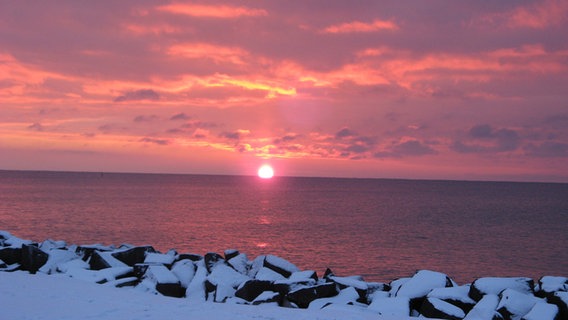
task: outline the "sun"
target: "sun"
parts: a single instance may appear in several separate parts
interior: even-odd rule
[[[269,165],[262,165],[258,170],[258,176],[263,179],[269,179],[273,177],[274,176],[274,172],[273,168]]]

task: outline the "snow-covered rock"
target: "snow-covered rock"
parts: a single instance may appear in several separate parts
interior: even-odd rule
[[[207,281],[215,287],[215,292],[214,301],[219,302],[223,302],[228,298],[234,296],[237,288],[243,283],[251,279],[249,277],[238,272],[229,266],[224,264],[217,264],[210,273],[207,277]]]
[[[359,298],[359,294],[355,288],[351,287],[347,287],[339,292],[336,296],[324,298],[317,299],[310,302],[308,308],[311,309],[320,309],[325,307],[330,304],[355,304]]]
[[[206,301],[205,283],[207,278],[207,269],[203,259],[196,262],[197,268],[193,278],[189,284],[186,290],[186,298],[193,302],[202,302]]]
[[[171,266],[175,260],[175,256],[166,254],[156,253],[150,252],[146,252],[144,260],[144,263],[153,264],[162,264],[167,266]]]
[[[244,275],[248,275],[249,267],[250,263],[248,260],[247,255],[243,253],[240,253],[235,256],[231,256],[231,258],[227,260],[227,263],[233,268],[240,273]]]
[[[464,320],[492,320],[502,316],[497,312],[497,307],[499,303],[499,297],[495,294],[486,294],[465,316]]]
[[[126,249],[119,250],[112,253],[112,256],[123,263],[128,266],[133,266],[139,263],[143,263],[145,259],[147,253],[153,253],[157,251],[151,246],[141,246],[135,247],[127,246]]]
[[[560,319],[568,319],[568,292],[558,291],[559,292],[555,292],[552,296],[547,299],[549,303],[555,304],[559,309],[559,313]]]
[[[291,274],[295,272],[300,271],[299,268],[290,262],[282,258],[272,255],[266,255],[264,262],[263,267],[268,268],[280,274],[285,278],[288,278]]]
[[[37,246],[33,245],[22,244],[22,249],[21,266],[22,270],[26,270],[33,274],[37,272],[48,260],[49,257],[48,254],[39,249]]]
[[[558,291],[568,291],[568,277],[552,276],[543,276],[538,280],[540,291],[544,296],[549,296]]]
[[[66,249],[62,249],[54,247],[50,247],[53,248],[48,251],[48,260],[38,271],[49,274],[56,272],[59,264],[67,262],[76,259],[82,261],[76,253],[72,251]]]
[[[90,267],[94,270],[99,270],[112,267],[127,267],[128,265],[122,262],[116,258],[112,252],[108,251],[93,251],[89,260]]]
[[[286,296],[287,299],[295,304],[301,308],[307,308],[312,301],[317,299],[335,296],[338,292],[335,283],[327,283],[325,284],[302,288],[289,292]]]
[[[402,296],[398,297],[375,297],[367,309],[377,312],[381,316],[406,317],[410,316],[410,299],[407,297]]]
[[[427,270],[420,270],[409,280],[400,286],[394,296],[405,296],[411,299],[424,297],[432,290],[436,288],[441,288],[454,286],[452,280],[445,274],[439,272]]]
[[[519,319],[530,311],[535,304],[542,300],[530,294],[520,292],[509,288],[504,290],[500,294],[500,299],[499,303],[497,307],[497,311],[503,315],[507,319]]]
[[[531,278],[521,277],[485,277],[474,280],[470,288],[469,295],[473,300],[478,301],[486,294],[495,294],[497,295],[505,289],[513,289],[519,292],[529,294],[533,294],[534,290],[534,282]]]
[[[281,295],[279,292],[269,291],[265,291],[259,295],[253,300],[251,304],[253,305],[266,304],[272,304],[279,305],[281,299]]]
[[[250,302],[254,300],[265,291],[272,291],[274,288],[273,282],[271,281],[251,279],[242,283],[237,289],[235,293],[235,296]]]
[[[472,299],[468,296],[469,289],[469,285],[465,285],[463,286],[450,287],[442,288],[436,288],[431,291],[427,296],[429,298],[437,298],[454,305],[465,311],[467,313],[477,303]]]
[[[259,280],[276,281],[286,279],[282,274],[277,272],[270,268],[264,267],[263,267],[255,274],[255,279]]]
[[[437,318],[454,320],[463,319],[465,315],[464,311],[458,307],[450,303],[444,301],[438,298],[433,297],[429,297],[425,299],[420,308],[420,313],[424,316],[430,318]]]
[[[522,320],[552,320],[559,319],[559,310],[556,305],[547,303],[542,301],[536,303],[533,307],[527,314],[522,317]]]
[[[194,276],[196,271],[196,267],[193,261],[186,259],[175,262],[171,270],[176,276],[179,280],[182,287],[187,288],[191,282]]]

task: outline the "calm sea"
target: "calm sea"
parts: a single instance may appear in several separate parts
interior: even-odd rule
[[[195,253],[218,252],[233,248],[247,254],[250,259],[262,254],[274,254],[287,259],[302,268],[316,270],[320,275],[328,266],[338,275],[363,275],[366,280],[387,282],[399,277],[410,276],[418,269],[430,269],[446,273],[460,283],[470,282],[481,276],[528,276],[536,279],[544,275],[568,276],[568,184],[359,179],[305,178],[277,177],[267,181],[252,177],[227,176],[0,171],[0,228],[22,238],[40,241],[47,239],[64,240],[71,244],[149,244],[162,251],[174,248],[181,252]]]

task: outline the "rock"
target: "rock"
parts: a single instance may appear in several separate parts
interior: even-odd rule
[[[553,296],[552,296],[547,299],[549,303],[556,305],[559,309],[559,319],[568,319],[568,292],[558,291],[560,292],[555,292]]]
[[[125,267],[129,265],[127,265],[119,260],[115,258],[114,253],[110,252],[95,251],[92,252],[89,262],[90,268],[93,270],[99,270],[112,267]]]
[[[259,280],[276,281],[280,280],[284,280],[285,278],[282,274],[275,271],[269,268],[265,267],[263,267],[256,273],[255,278],[255,279]]]
[[[49,257],[46,253],[42,251],[36,246],[23,244],[22,247],[22,253],[21,266],[22,270],[26,270],[33,274],[34,274],[47,262]]]
[[[229,249],[224,251],[224,259],[227,261],[239,255],[239,251],[235,249]]]
[[[138,263],[143,263],[145,259],[147,253],[156,253],[155,249],[151,246],[140,246],[136,247],[132,247],[125,250],[113,252],[112,256],[128,266],[133,266]]]
[[[295,272],[300,271],[298,267],[286,260],[282,258],[272,255],[266,255],[264,262],[263,267],[268,268],[280,274],[285,278],[289,278],[291,274]]]
[[[269,303],[279,305],[280,303],[281,297],[280,293],[272,291],[265,291],[259,295],[253,300],[251,304],[254,305],[265,304]]]
[[[539,285],[539,289],[536,294],[541,297],[548,297],[552,296],[555,292],[560,291],[564,291],[564,292],[568,291],[568,277],[548,276],[543,276],[538,281]]]
[[[342,290],[335,296],[326,298],[322,298],[316,299],[311,302],[308,307],[310,309],[321,309],[331,304],[343,304],[343,305],[356,303],[360,296],[356,289],[352,287],[347,287]]]
[[[166,296],[175,297],[183,297],[185,294],[185,289],[181,286],[179,281],[175,274],[166,267],[162,265],[149,265],[144,277],[151,280],[156,283],[155,287],[158,292]]]
[[[110,247],[107,247],[102,245],[96,244],[97,245],[77,246],[74,253],[78,254],[84,261],[89,261],[94,251],[110,251],[114,250]]]
[[[335,283],[327,283],[325,284],[317,285],[312,287],[308,287],[289,292],[286,296],[288,300],[294,303],[301,308],[307,308],[312,301],[316,299],[330,297],[337,295],[338,293]]]
[[[410,299],[407,297],[401,296],[398,297],[374,298],[368,308],[370,310],[377,312],[381,316],[391,317],[389,316],[397,317],[410,317]]]
[[[0,248],[0,260],[4,261],[7,265],[18,264],[20,264],[22,259],[22,249],[20,248],[7,247],[3,248]]]
[[[368,284],[359,276],[348,277],[328,276],[326,279],[336,284],[340,290],[347,289],[345,288],[351,287],[355,289],[358,293],[360,302],[365,302],[366,304],[367,298]]]
[[[249,262],[246,254],[241,253],[237,255],[230,258],[227,262],[231,267],[240,273],[244,275],[248,275],[249,267]]]
[[[146,252],[146,254],[143,262],[149,264],[160,264],[164,265],[169,268],[171,268],[175,260],[175,256],[166,254],[156,253],[150,252]]]
[[[247,273],[249,277],[254,278],[256,277],[256,275],[261,268],[263,268],[265,257],[264,255],[260,255],[262,256],[257,256],[250,264],[250,265],[249,269]]]
[[[177,255],[176,260],[177,261],[183,260],[186,259],[196,262],[200,260],[203,260],[204,258],[203,256],[195,254],[182,253],[182,254]]]
[[[76,259],[80,260],[80,258],[75,252],[65,249],[53,248],[47,252],[48,254],[48,260],[38,271],[43,272],[41,273],[51,274],[56,272],[59,264],[67,262]]]
[[[274,288],[273,282],[269,281],[252,279],[244,282],[238,287],[235,293],[235,296],[250,302],[254,301],[259,295],[266,291],[272,291]]]
[[[397,291],[401,288],[400,287],[411,279],[410,277],[406,277],[402,278],[399,278],[392,281],[391,281],[389,285],[390,287],[391,288],[389,292],[390,292],[391,296],[395,296]]]
[[[438,298],[432,297],[427,297],[420,308],[420,314],[428,318],[437,318],[455,320],[459,320],[464,318],[465,314],[463,310],[454,305],[444,301]]]
[[[205,284],[207,277],[207,269],[205,265],[204,259],[203,259],[196,262],[196,271],[194,276],[186,290],[186,298],[193,302],[202,302],[206,301]]]
[[[501,313],[496,312],[499,301],[499,297],[495,294],[486,294],[465,316],[464,320],[489,320],[502,319]]]
[[[235,292],[240,285],[250,279],[249,277],[239,273],[235,270],[229,266],[224,264],[216,264],[209,275],[207,276],[207,280],[215,287],[215,291],[214,302],[222,302],[226,300],[226,299],[235,295]]]
[[[534,294],[534,282],[532,279],[524,277],[483,277],[475,280],[472,284],[468,295],[475,301],[479,301],[485,294],[493,294],[497,295],[506,289],[513,289],[519,292],[530,294]]]
[[[185,259],[175,262],[171,269],[172,272],[176,275],[179,280],[182,287],[187,288],[192,280],[194,276],[196,271],[196,267],[194,263],[190,260]]]
[[[0,272],[12,272],[17,270],[20,269],[20,265],[19,263],[15,263],[10,265],[6,264],[4,261],[0,259]]]
[[[537,302],[542,301],[542,300],[530,294],[520,292],[509,288],[502,291],[499,295],[500,299],[499,303],[497,307],[497,311],[506,319],[518,319],[527,314]]]
[[[213,267],[218,264],[221,263],[225,263],[225,262],[224,258],[220,255],[216,253],[210,252],[211,253],[207,253],[204,257],[205,265],[207,269],[207,272],[210,273]]]
[[[318,281],[318,277],[316,272],[312,270],[307,270],[303,271],[300,271],[294,272],[290,275],[289,280],[294,281],[304,281],[310,279],[312,279],[317,282]]]
[[[469,284],[464,286],[460,286],[443,288],[436,288],[431,291],[427,296],[428,297],[437,298],[449,303],[453,304],[461,309],[466,313],[470,311],[476,303],[473,299],[470,298],[468,294],[470,288]]]
[[[438,272],[427,270],[421,270],[416,272],[414,276],[402,284],[396,292],[394,296],[405,296],[411,299],[411,309],[419,310],[424,300],[429,292],[436,288],[452,287],[455,283],[445,274]]]
[[[520,319],[523,320],[552,320],[559,319],[559,310],[557,306],[553,304],[549,304],[543,301],[539,301],[541,302],[537,302],[529,312]]]

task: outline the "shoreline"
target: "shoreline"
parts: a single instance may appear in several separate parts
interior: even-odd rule
[[[512,315],[530,319],[531,315],[536,315],[540,320],[565,318],[568,301],[568,278],[558,275],[541,277],[538,281],[525,277],[487,277],[479,278],[469,284],[460,285],[445,274],[429,270],[420,270],[407,278],[394,279],[388,283],[368,282],[359,276],[338,277],[329,268],[321,277],[313,270],[301,270],[292,263],[274,255],[260,256],[251,261],[245,255],[235,250],[226,250],[223,255],[209,252],[203,256],[189,253],[179,253],[174,250],[163,253],[157,251],[151,246],[138,246],[68,245],[63,241],[46,240],[40,243],[18,238],[5,231],[0,231],[0,271],[50,275],[53,279],[67,277],[117,288],[121,290],[142,292],[152,295],[175,297],[196,304],[214,302],[230,305],[272,306],[282,309],[325,310],[337,309],[350,310],[356,314],[371,313],[375,315],[404,318],[421,316],[430,318],[453,319],[472,319],[477,313],[506,318]],[[515,306],[520,303],[526,306],[520,310]]]

